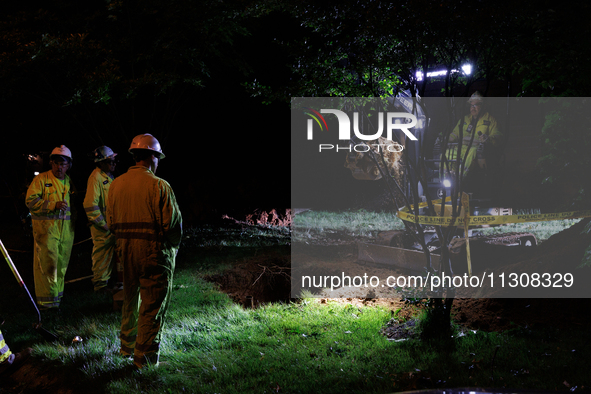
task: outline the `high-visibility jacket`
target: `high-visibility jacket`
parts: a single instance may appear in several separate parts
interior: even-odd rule
[[[89,221],[92,225],[108,230],[106,218],[105,219],[108,194],[110,186],[114,178],[97,167],[94,170],[89,177],[87,184],[87,189],[83,205]]]
[[[0,332],[0,363],[2,363],[6,361],[9,363],[11,362],[11,357],[12,353],[10,349],[6,343],[1,331]]]
[[[466,115],[463,120],[461,118],[450,135],[449,140],[450,143],[459,143],[459,137],[460,125],[462,129],[461,159],[463,159],[468,148],[470,141],[474,135],[470,149],[466,158],[465,167],[465,175],[467,174],[467,170],[471,167],[477,154],[477,150],[480,144],[479,132],[488,137],[487,143],[491,143],[493,147],[501,144],[503,136],[498,127],[496,119],[487,112],[479,118],[475,126],[471,132],[466,131],[472,120],[470,115]],[[456,160],[456,149],[449,149],[447,155],[448,160]]]
[[[135,365],[141,368],[146,363],[157,363],[164,319],[172,290],[172,280],[176,255],[182,239],[182,217],[172,189],[166,181],[157,177],[148,168],[141,166],[133,166],[124,174],[115,179],[111,185],[107,206],[107,222],[117,239],[116,253],[123,265],[124,272],[123,283],[124,299],[122,307],[121,342],[121,353],[127,356],[133,354]]]
[[[62,180],[56,178],[50,170],[35,177],[29,186],[26,196],[26,204],[31,214],[34,239],[34,276],[36,299],[38,304],[44,308],[58,307],[63,296],[64,279],[69,261],[74,238],[75,220],[75,212],[72,202],[72,196],[76,191],[68,175]],[[58,201],[65,201],[68,205],[65,212],[55,208]]]
[[[106,211],[108,192],[114,178],[97,167],[90,175],[87,184],[87,189],[83,205],[87,216],[91,226],[90,229],[93,241],[92,264],[94,290],[98,290],[106,286],[113,270],[113,261],[115,242],[115,238],[108,228],[106,218]]]

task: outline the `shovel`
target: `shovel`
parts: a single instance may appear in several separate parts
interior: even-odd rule
[[[38,308],[29,291],[17,270],[1,240],[0,241],[0,245],[2,252],[14,275],[16,279],[20,286],[24,288],[36,311],[38,316],[38,322],[32,324],[36,331],[48,341],[54,341],[58,339],[58,336],[43,328],[41,324],[41,314]]]

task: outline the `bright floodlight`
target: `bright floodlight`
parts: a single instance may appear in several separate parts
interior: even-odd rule
[[[435,71],[427,72],[426,77],[434,77],[443,76],[447,75],[447,70],[437,70]],[[472,67],[470,64],[466,64],[462,66],[462,71],[463,71],[465,75],[470,75],[472,71]],[[416,71],[416,77],[417,81],[422,81],[424,77],[424,73],[420,71]],[[458,70],[453,68],[452,72],[458,72]]]
[[[451,183],[448,179],[444,179],[443,182],[443,186],[447,188],[447,187],[451,187]]]
[[[35,176],[39,175],[39,172],[35,171],[34,174]]]

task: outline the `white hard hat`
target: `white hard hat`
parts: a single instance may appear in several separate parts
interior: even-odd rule
[[[150,150],[159,153],[159,158],[162,159],[166,156],[163,154],[159,141],[154,137],[150,134],[141,134],[134,137],[134,138],[128,151],[133,154],[133,150],[138,149]]]
[[[482,94],[478,91],[475,91],[471,96],[469,100],[468,99],[468,103],[479,102],[483,103],[483,98]]]
[[[118,155],[112,151],[112,149],[106,146],[101,146],[97,148],[92,152],[95,164],[97,162],[99,162],[107,159],[111,159]]]
[[[65,145],[61,145],[61,146],[54,148],[50,155],[50,158],[55,155],[59,155],[62,156],[67,157],[71,160],[72,160],[72,156],[71,152]]]

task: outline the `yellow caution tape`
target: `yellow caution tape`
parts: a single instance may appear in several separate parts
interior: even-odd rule
[[[513,215],[494,216],[490,215],[472,216],[468,217],[468,226],[489,225],[545,221],[560,220],[578,218],[591,217],[591,210],[581,210],[577,211],[572,211],[555,213],[539,214]],[[451,225],[464,227],[464,218],[460,217],[455,218],[452,225],[452,217],[448,217],[416,215],[409,213],[406,207],[397,212],[398,217],[403,220],[426,225],[450,226]],[[432,203],[440,203],[442,200],[437,200]]]

